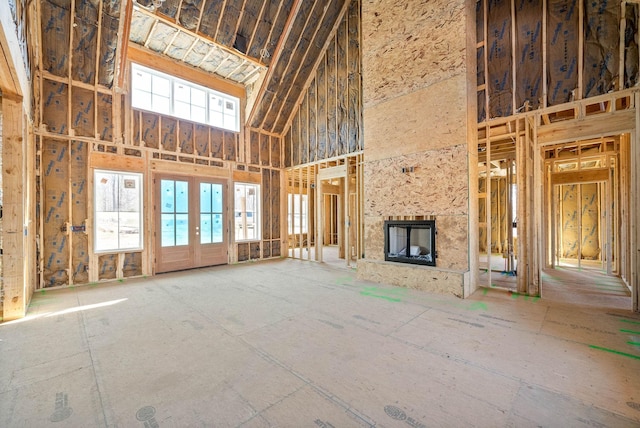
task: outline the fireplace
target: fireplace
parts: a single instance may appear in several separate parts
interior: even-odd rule
[[[384,225],[385,229],[385,260],[395,262],[416,264],[432,266],[436,266],[436,260],[437,254],[435,248],[435,240],[436,232],[434,220],[406,220],[404,221],[385,221]]]

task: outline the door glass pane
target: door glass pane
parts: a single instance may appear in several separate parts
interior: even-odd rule
[[[189,200],[188,187],[188,182],[184,181],[176,181],[175,183],[176,203],[175,213],[189,213],[188,204]]]
[[[201,213],[211,213],[211,183],[200,183],[200,209]]]
[[[175,213],[174,190],[174,180],[161,180],[161,213]]]
[[[222,201],[222,185],[220,184],[212,184],[212,192],[213,192],[212,196],[213,202],[211,211],[215,213],[221,213],[223,212]]]
[[[223,218],[222,214],[213,214],[212,235],[212,243],[223,243]]]
[[[175,214],[175,245],[189,245],[189,227],[188,214]]]
[[[211,214],[201,213],[200,231],[201,235],[201,244],[208,244],[212,242],[211,238],[212,232],[212,225]]]
[[[174,214],[161,214],[161,246],[164,247],[175,246],[175,225]]]

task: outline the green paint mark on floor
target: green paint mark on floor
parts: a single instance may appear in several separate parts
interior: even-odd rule
[[[627,344],[634,346],[639,346],[640,348],[640,342],[628,341]]]
[[[46,290],[42,289],[40,292],[41,296],[42,295],[46,294]]]
[[[640,325],[640,322],[636,321],[634,321],[626,319],[622,319],[619,321],[632,324],[636,324]]]
[[[124,279],[119,279],[118,282],[123,283],[124,281]]]
[[[640,331],[636,331],[624,329],[621,329],[620,332],[633,334],[637,334],[640,335]]]
[[[488,310],[486,303],[482,302],[474,302],[470,304],[468,308],[470,310],[484,310],[484,311]]]
[[[336,284],[339,285],[345,285],[353,282],[353,278],[351,277],[340,277],[336,279]]]
[[[483,289],[483,293],[482,294],[486,296],[488,293],[488,289],[484,288],[486,289]]]
[[[96,282],[91,282],[93,283],[89,283],[89,287],[94,287],[98,285],[98,283]]]
[[[623,352],[594,345],[589,345],[590,348],[604,351],[619,355],[628,357],[634,359],[640,360],[640,356]]]
[[[401,299],[399,298],[389,296],[381,295],[366,291],[361,291],[360,294],[363,295],[382,299],[393,302],[401,302]]]

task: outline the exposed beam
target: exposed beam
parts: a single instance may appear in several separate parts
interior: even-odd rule
[[[273,76],[275,65],[282,53],[286,40],[291,32],[296,18],[303,0],[295,0],[295,2],[284,26],[283,31],[280,37],[273,54],[270,66],[258,92],[255,102],[247,119],[246,123],[252,123],[257,109],[265,95],[268,84]]]
[[[119,24],[120,26],[118,34],[122,35],[118,41],[119,56],[117,56],[118,62],[116,65],[116,70],[118,74],[118,79],[116,83],[116,89],[122,89],[124,85],[126,73],[126,58],[128,45],[130,34],[131,23],[133,8],[133,0],[124,2],[124,19],[121,18]],[[96,68],[96,74],[98,74],[98,70]],[[122,8],[121,10],[121,16],[122,18]]]

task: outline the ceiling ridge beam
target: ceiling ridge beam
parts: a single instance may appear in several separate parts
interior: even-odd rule
[[[266,75],[261,85],[250,113],[248,116],[246,123],[252,123],[258,107],[261,103],[265,95],[268,84],[273,76],[274,73],[275,65],[282,53],[285,42],[291,32],[294,23],[303,0],[296,0],[289,15],[275,49]]]

